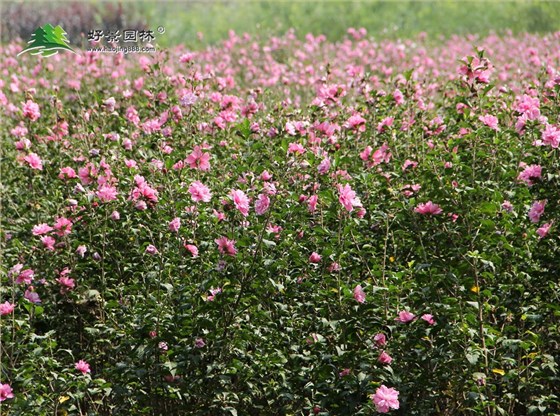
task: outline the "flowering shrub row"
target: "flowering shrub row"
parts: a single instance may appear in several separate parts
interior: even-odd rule
[[[2,114],[2,269],[0,293],[0,407],[2,414],[269,415],[298,414],[361,415],[391,412],[404,415],[499,414],[550,414],[559,408],[557,353],[559,337],[558,235],[560,50],[554,47],[560,35],[453,39],[432,47],[424,38],[397,42],[369,40],[365,30],[351,30],[345,41],[331,44],[321,36],[299,41],[292,35],[260,41],[233,34],[219,46],[196,52],[181,48],[132,57],[85,53],[15,59],[20,44],[1,48],[0,107]]]

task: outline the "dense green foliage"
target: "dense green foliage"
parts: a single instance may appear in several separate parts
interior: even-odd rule
[[[221,46],[196,53],[178,47],[151,55],[63,54],[48,58],[25,55],[14,58],[23,45],[9,45],[0,51],[1,167],[2,226],[0,236],[0,414],[5,415],[371,415],[386,411],[377,394],[382,385],[399,390],[399,408],[391,401],[393,415],[552,415],[560,409],[558,359],[560,336],[559,234],[560,170],[559,150],[560,50],[554,48],[560,35],[481,39],[489,54],[469,49],[469,40],[458,38],[432,49],[417,41],[377,42],[357,33],[337,45],[312,36],[303,42],[289,36],[254,45],[232,34]]]

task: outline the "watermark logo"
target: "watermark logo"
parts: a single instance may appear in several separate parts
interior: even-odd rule
[[[32,34],[27,47],[22,50],[17,56],[28,52],[34,55],[40,55],[44,57],[49,57],[57,54],[61,50],[65,50],[74,53],[76,52],[69,46],[69,41],[66,37],[66,33],[60,25],[54,27],[50,24],[45,24],[44,26],[36,29]]]
[[[156,35],[161,35],[165,33],[165,27],[159,26],[156,32],[152,30],[148,30],[126,29],[121,31],[120,29],[114,30],[104,30],[96,29],[88,31],[87,39],[90,43],[87,49],[88,52],[109,53],[121,53],[125,54],[134,53],[152,53],[156,52],[156,47],[151,44],[156,39]],[[103,45],[102,41],[106,42]]]

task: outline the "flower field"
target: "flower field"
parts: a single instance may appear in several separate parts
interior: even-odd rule
[[[8,415],[488,415],[560,415],[559,369],[560,327],[560,156],[560,34],[451,37],[437,40],[422,35],[408,40],[375,40],[363,29],[351,29],[340,43],[309,34],[301,41],[292,32],[262,40],[232,32],[224,42],[196,51],[180,46],[148,54],[61,53],[49,58],[21,55],[22,44],[5,44],[0,50],[1,175],[0,288],[0,415]]]

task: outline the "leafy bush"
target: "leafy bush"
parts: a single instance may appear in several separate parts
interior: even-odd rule
[[[450,414],[496,415],[551,414],[559,410],[557,353],[559,340],[558,227],[559,177],[558,74],[560,34],[478,39],[485,52],[470,48],[473,38],[456,38],[429,49],[421,40],[376,42],[363,31],[351,29],[347,39],[335,44],[310,35],[302,42],[292,34],[260,41],[232,34],[222,44],[196,53],[181,47],[151,55],[63,54],[46,59],[25,55],[14,58],[22,45],[8,45],[1,50],[2,166],[0,411],[12,415],[80,414],[85,415],[285,415],[292,414],[361,415],[389,412],[405,415]]]

